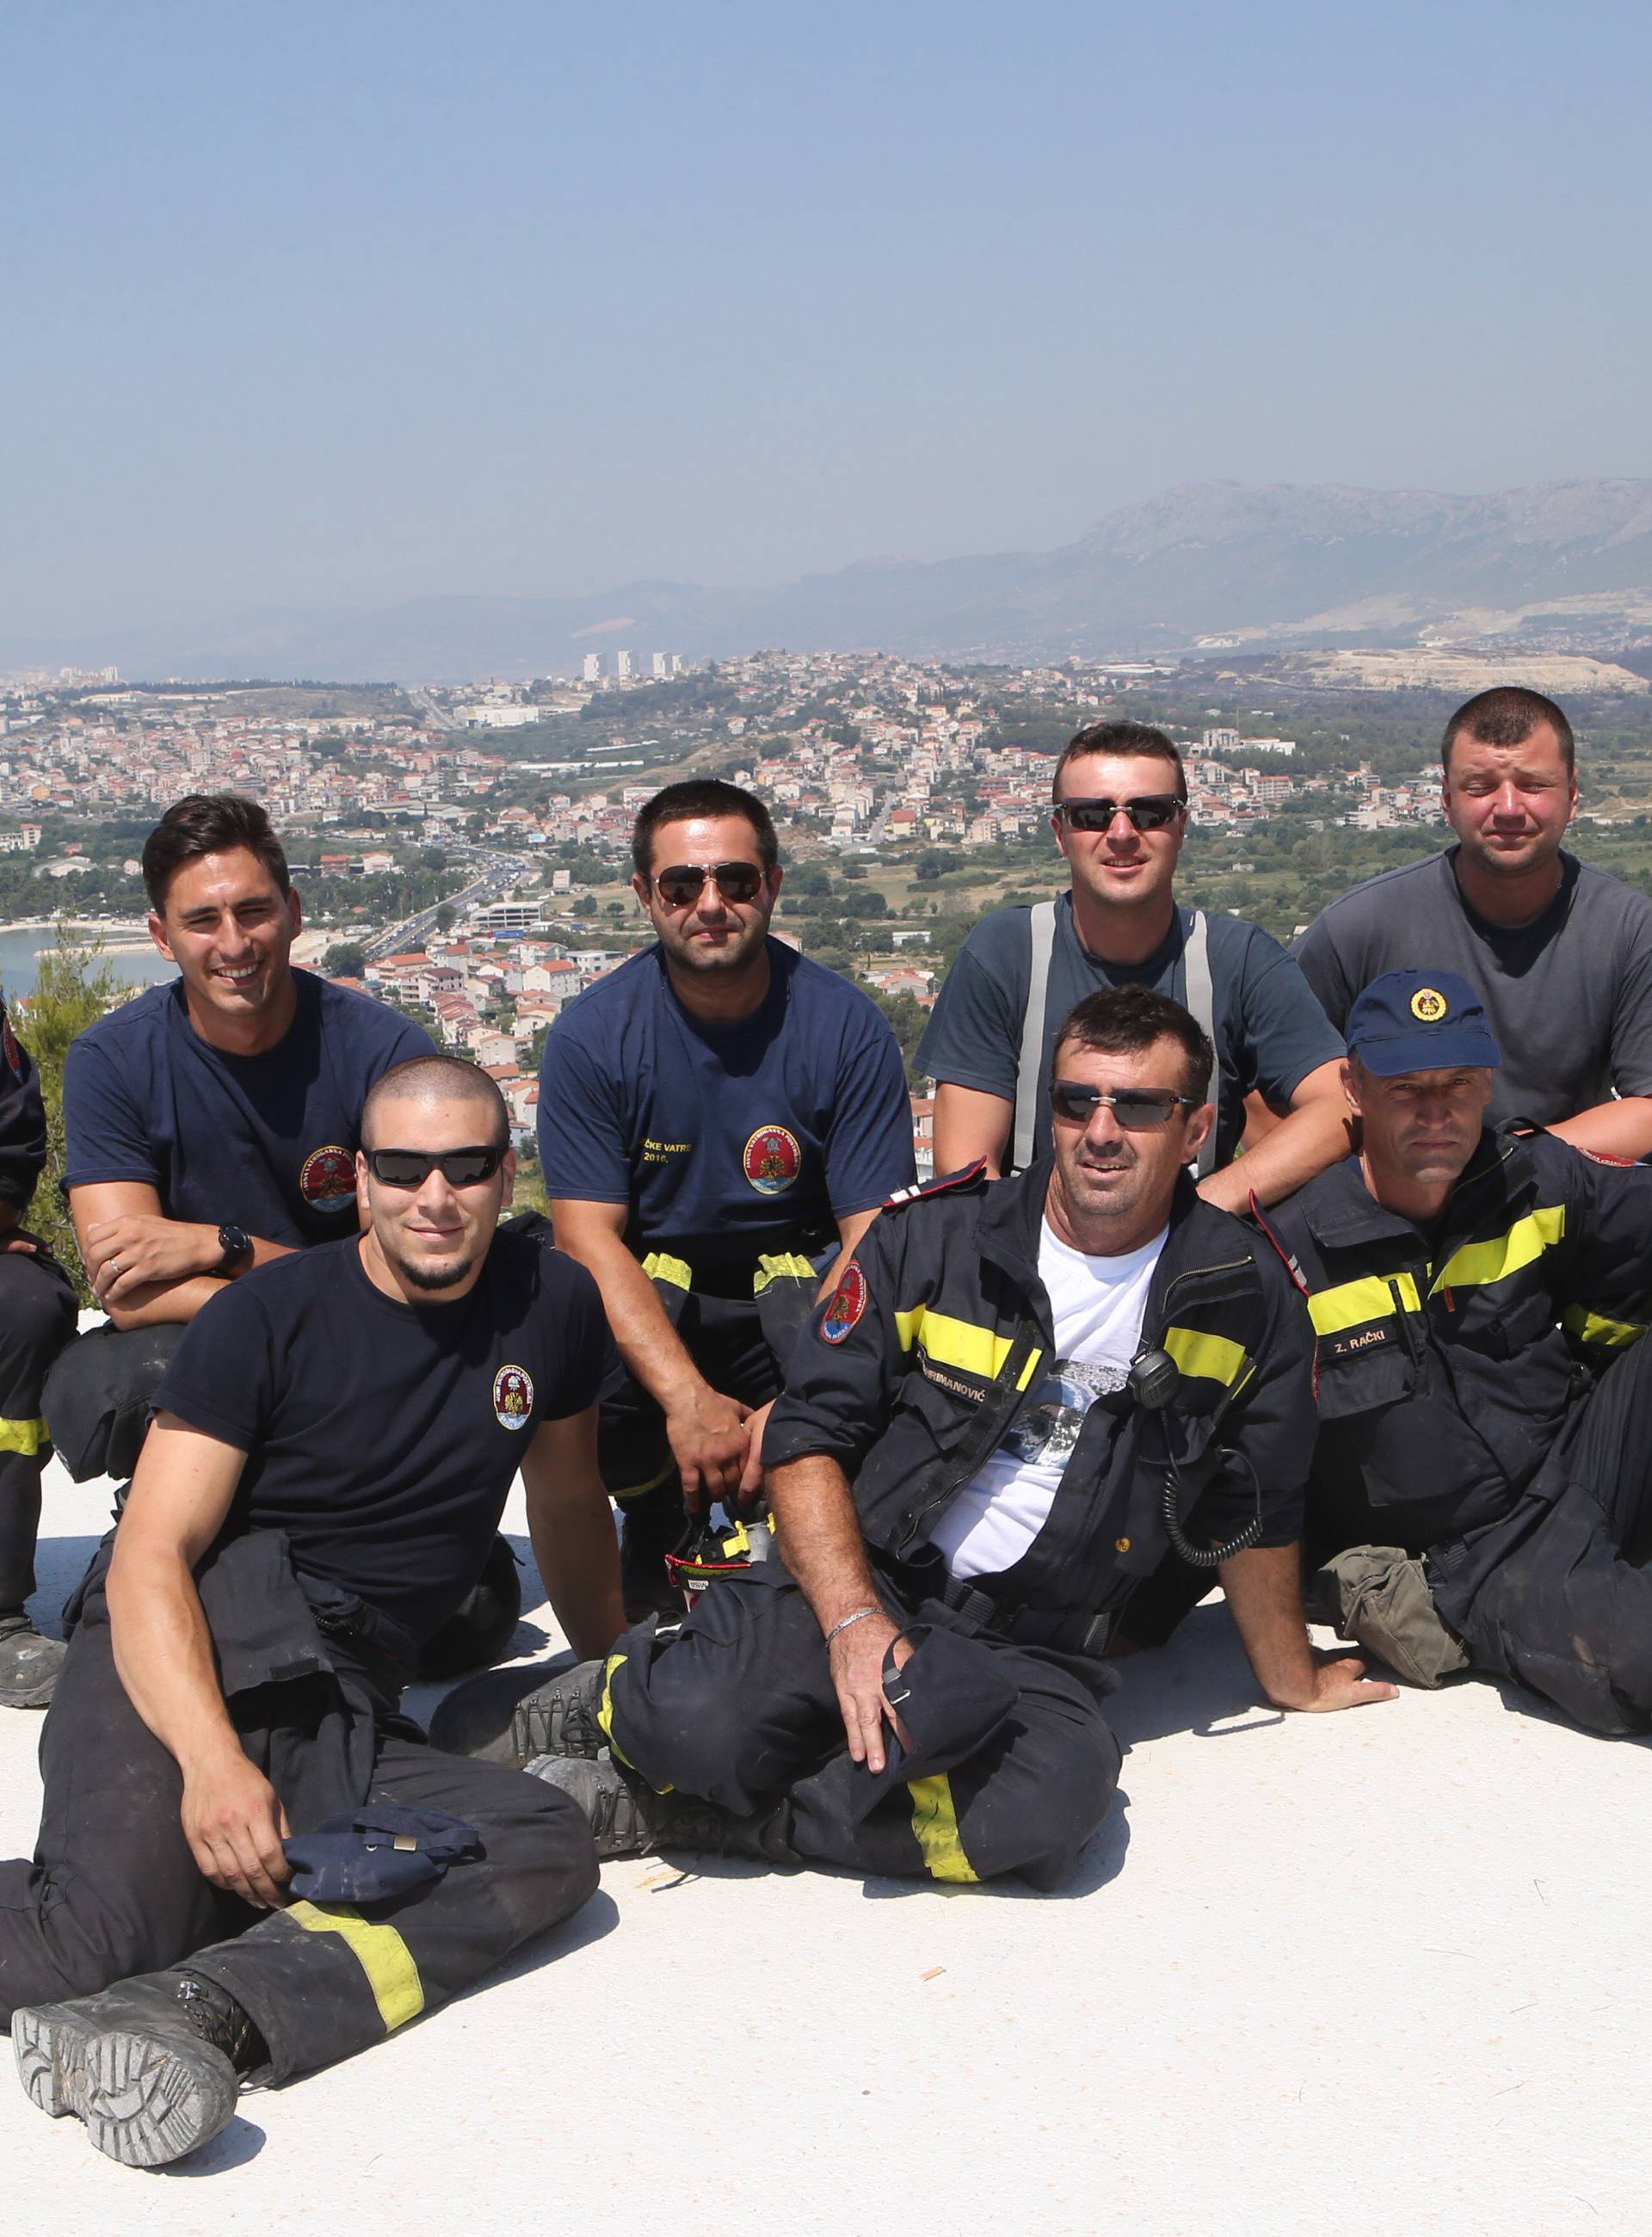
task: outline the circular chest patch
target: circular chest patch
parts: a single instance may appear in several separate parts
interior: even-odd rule
[[[1436,989],[1425,987],[1416,990],[1411,1000],[1410,1007],[1414,1017],[1426,1025],[1437,1022],[1445,1014],[1448,1006],[1446,998]]]
[[[532,1380],[525,1369],[513,1364],[500,1368],[493,1380],[492,1396],[495,1417],[505,1429],[517,1431],[527,1424],[532,1410],[534,1392]]]
[[[842,1343],[865,1313],[869,1297],[866,1278],[857,1262],[852,1260],[844,1270],[824,1312],[821,1325],[821,1335],[827,1343]]]
[[[759,1128],[750,1136],[743,1152],[743,1171],[750,1185],[760,1193],[775,1196],[790,1187],[799,1177],[803,1157],[797,1138],[783,1125],[768,1125]]]
[[[355,1164],[354,1153],[339,1145],[328,1145],[312,1151],[305,1160],[299,1177],[299,1189],[307,1204],[314,1210],[330,1214],[354,1205],[356,1199]]]

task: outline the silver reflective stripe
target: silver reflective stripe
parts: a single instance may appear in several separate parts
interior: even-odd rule
[[[1029,911],[1030,973],[1020,1055],[1015,1101],[1012,1171],[1023,1171],[1034,1161],[1041,1076],[1042,1071],[1047,989],[1055,927],[1055,902],[1038,903]]]
[[[1213,989],[1208,955],[1208,929],[1205,913],[1195,909],[1186,937],[1184,954],[1186,1006],[1207,1039],[1214,1047]],[[1213,1124],[1199,1152],[1194,1168],[1196,1179],[1203,1179],[1214,1167],[1217,1129]],[[1219,1086],[1219,1073],[1213,1087]]]

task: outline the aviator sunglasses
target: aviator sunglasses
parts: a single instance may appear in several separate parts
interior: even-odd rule
[[[433,1169],[439,1167],[448,1185],[456,1190],[481,1184],[497,1174],[506,1153],[499,1145],[474,1145],[444,1151],[383,1149],[364,1151],[370,1171],[382,1185],[407,1190],[420,1188]]]
[[[1070,1123],[1087,1125],[1099,1105],[1109,1105],[1119,1125],[1127,1131],[1152,1129],[1165,1125],[1177,1105],[1197,1108],[1200,1099],[1167,1090],[1148,1089],[1100,1090],[1080,1083],[1057,1080],[1051,1086],[1051,1100],[1055,1117]]]
[[[763,889],[765,874],[759,866],[737,861],[706,865],[677,864],[655,874],[652,881],[664,906],[673,909],[686,908],[697,901],[707,881],[713,882],[724,900],[740,906],[756,901]]]
[[[1107,797],[1080,798],[1055,803],[1054,814],[1067,822],[1070,829],[1084,832],[1107,832],[1118,813],[1124,813],[1137,833],[1165,828],[1186,807],[1186,798],[1179,795],[1146,795],[1120,801]]]

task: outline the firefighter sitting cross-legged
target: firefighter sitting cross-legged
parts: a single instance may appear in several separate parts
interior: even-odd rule
[[[1442,969],[1387,972],[1365,988],[1349,1013],[1345,1093],[1361,1124],[1362,1149],[1265,1216],[1307,1299],[1318,1336],[1318,1434],[1308,1496],[1307,1544],[1324,1562],[1312,1587],[1319,1610],[1404,1677],[1430,1686],[1465,1666],[1524,1682],[1589,1729],[1616,1734],[1652,1729],[1652,1348],[1641,1343],[1652,1283],[1652,1171],[1598,1159],[1517,1119],[1496,1131],[1483,1124],[1500,1054],[1478,996],[1464,979]]]
[[[551,1748],[532,1767],[585,1805],[603,1855],[684,1847],[965,1883],[1015,1872],[1040,1888],[1060,1884],[1108,1811],[1120,1757],[1100,1705],[1115,1680],[1105,1656],[1111,1624],[1131,1587],[1178,1541],[1213,1558],[1261,1687],[1279,1706],[1326,1711],[1393,1696],[1351,1660],[1315,1664],[1301,1614],[1297,1538],[1312,1429],[1311,1330],[1265,1238],[1199,1198],[1187,1170],[1210,1124],[1211,1045],[1185,1009],[1153,990],[1133,987],[1091,995],[1065,1021],[1053,1058],[1054,1155],[1003,1182],[970,1168],[882,1210],[799,1342],[763,1444],[781,1556],[710,1585],[675,1636],[648,1626],[519,1706],[519,1745]]]
[[[512,1174],[504,1100],[484,1072],[435,1054],[390,1070],[367,1095],[355,1171],[366,1232],[282,1257],[228,1285],[193,1317],[169,1366],[124,1514],[92,1565],[42,1739],[44,1806],[35,1860],[0,1864],[0,2024],[9,2019],[24,2088],[46,2112],[80,2116],[98,2148],[129,2165],[164,2164],[208,2140],[231,2118],[241,2078],[281,2082],[345,2058],[469,1988],[525,1941],[578,1908],[597,1884],[587,1823],[567,1799],[498,1766],[438,1753],[397,1708],[413,1653],[475,1583],[519,1466],[536,1550],[559,1617],[584,1652],[601,1653],[622,1629],[617,1548],[596,1463],[597,1396],[612,1352],[591,1278],[532,1229],[496,1229]]]

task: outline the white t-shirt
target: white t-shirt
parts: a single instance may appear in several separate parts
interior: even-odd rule
[[[1048,1518],[1057,1488],[1091,1404],[1098,1396],[1122,1389],[1140,1343],[1147,1295],[1169,1229],[1124,1257],[1089,1257],[1061,1242],[1044,1221],[1037,1269],[1052,1306],[1055,1352],[1001,1443],[951,1501],[932,1538],[953,1577],[1000,1574],[1022,1558]]]

